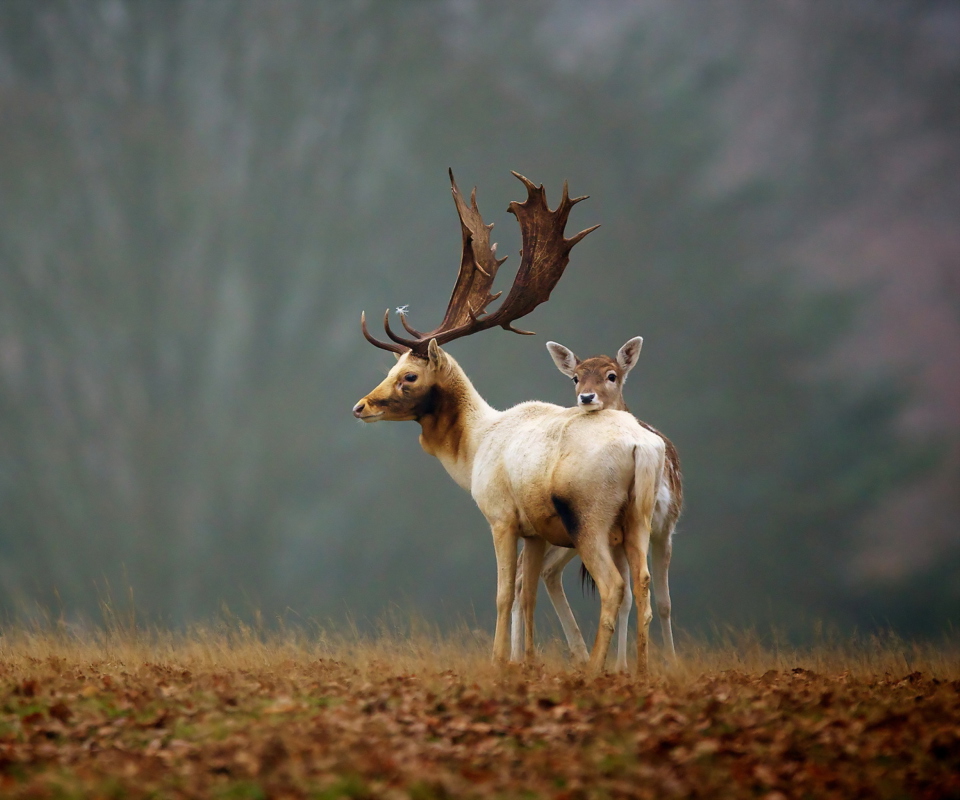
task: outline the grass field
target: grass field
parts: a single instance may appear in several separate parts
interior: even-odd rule
[[[236,625],[175,635],[118,628],[81,633],[13,627],[0,632],[0,798],[170,797],[257,798],[681,797],[960,798],[960,647],[948,641],[938,646],[911,646],[892,638],[825,644],[803,651],[767,648],[753,635],[734,637],[721,646],[682,642],[680,667],[668,671],[656,657],[648,684],[615,674],[588,681],[569,666],[556,645],[548,647],[538,665],[498,672],[489,663],[490,639],[470,631],[444,636],[424,630],[383,633],[373,638],[285,632],[269,635]]]

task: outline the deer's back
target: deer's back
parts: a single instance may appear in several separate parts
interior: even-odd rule
[[[663,458],[664,445],[659,436],[641,426],[633,416],[625,412],[609,411],[588,415],[575,408],[564,408],[544,403],[524,403],[504,413],[492,427],[478,450],[473,474],[472,491],[476,502],[491,523],[515,520],[525,535],[537,535],[559,546],[574,546],[569,520],[576,519],[580,525],[615,518],[629,498],[634,479],[636,453],[658,467]]]

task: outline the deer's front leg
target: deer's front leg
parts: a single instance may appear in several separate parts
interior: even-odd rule
[[[513,520],[506,522],[496,522],[491,525],[498,570],[498,576],[496,602],[497,606],[497,619],[494,640],[494,660],[500,664],[507,663],[510,652],[510,617],[513,604],[516,580],[518,528]]]
[[[539,578],[545,550],[546,542],[538,538],[524,540],[523,563],[521,602],[524,619],[525,639],[524,659],[529,662],[535,657],[534,633],[534,616]]]

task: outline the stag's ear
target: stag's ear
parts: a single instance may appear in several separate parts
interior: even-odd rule
[[[573,377],[576,368],[581,362],[571,350],[558,343],[550,341],[545,344],[554,362],[560,371],[565,375],[569,377]]]
[[[643,338],[638,336],[631,339],[624,344],[617,353],[617,361],[623,372],[624,378],[637,363],[643,342]]]
[[[437,343],[436,338],[430,340],[428,347],[428,359],[431,366],[437,370],[442,369],[446,363],[446,356]]]

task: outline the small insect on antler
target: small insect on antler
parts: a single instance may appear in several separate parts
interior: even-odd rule
[[[488,313],[486,307],[503,293],[490,294],[498,268],[507,258],[496,258],[496,244],[490,246],[490,232],[494,224],[485,225],[476,204],[476,188],[472,192],[469,206],[463,198],[450,170],[452,195],[460,218],[463,242],[460,268],[455,286],[442,322],[436,329],[423,333],[408,324],[405,313],[400,312],[401,323],[412,339],[394,333],[389,326],[389,310],[384,317],[384,328],[391,342],[383,342],[374,338],[367,329],[365,315],[361,314],[361,328],[366,339],[379,348],[399,353],[410,351],[424,358],[432,338],[441,345],[470,334],[496,326],[521,334],[531,334],[513,327],[514,321],[528,314],[547,299],[568,265],[571,248],[600,225],[584,230],[569,239],[564,238],[564,229],[572,206],[588,197],[569,198],[566,181],[560,205],[554,211],[549,209],[543,184],[538,187],[520,173],[512,172],[527,188],[528,198],[523,202],[512,201],[507,210],[518,218],[522,237],[521,264],[507,297],[495,311]]]

